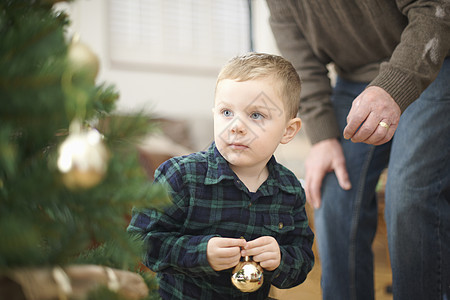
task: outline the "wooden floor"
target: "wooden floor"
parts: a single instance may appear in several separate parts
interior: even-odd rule
[[[373,245],[375,270],[375,300],[391,300],[393,299],[392,295],[385,290],[392,283],[392,275],[388,256],[386,230],[384,220],[381,213],[379,217],[379,223],[375,240]],[[272,287],[271,293],[271,297],[281,300],[297,300],[301,299],[316,300],[322,299],[321,294],[320,282],[321,272],[320,258],[318,256],[316,244],[314,246],[314,251],[316,259],[315,265],[304,283],[297,287],[291,289],[283,290]],[[312,214],[311,210],[308,209],[308,215]],[[310,220],[313,218],[310,215]]]

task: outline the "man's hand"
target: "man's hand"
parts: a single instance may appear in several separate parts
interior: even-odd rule
[[[311,147],[310,152],[305,162],[305,167],[306,171],[305,178],[305,186],[306,198],[309,204],[313,206],[317,210],[321,204],[321,188],[323,179],[328,172],[334,171],[337,177],[340,186],[345,190],[351,189],[351,185],[346,168],[344,155],[340,144],[337,139],[326,139],[315,144]]]
[[[241,247],[244,247],[246,245],[246,241],[243,239],[229,238],[213,237],[208,241],[207,248],[207,259],[212,268],[216,271],[219,271],[231,268],[235,266],[239,263],[241,256]]]
[[[272,271],[276,269],[280,264],[281,259],[281,255],[279,246],[277,242],[274,237],[268,236],[263,236],[247,243],[247,244],[241,252],[241,256],[253,256],[253,260],[260,263],[261,267],[268,271]]]
[[[353,101],[351,109],[347,117],[347,125],[344,130],[344,138],[353,140],[351,142],[363,142],[367,144],[380,145],[385,143],[391,140],[398,125],[400,119],[401,111],[398,105],[390,95],[380,87],[372,86],[365,90]]]

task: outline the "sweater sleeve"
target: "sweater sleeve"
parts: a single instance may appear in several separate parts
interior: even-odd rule
[[[294,18],[291,14],[291,8],[284,1],[268,0],[267,2],[270,12],[270,24],[278,47],[282,55],[291,62],[296,69],[302,81],[301,101],[299,113],[305,125],[304,128],[310,140],[313,144],[325,139],[339,137],[340,134],[330,99],[330,96],[332,91],[328,74],[328,70],[326,66],[329,61],[321,61],[317,58],[295,22]]]
[[[402,33],[400,42],[395,49],[389,61],[381,64],[379,75],[369,84],[372,86],[379,86],[388,92],[398,104],[403,112],[413,101],[417,99],[420,95],[437,76],[445,58],[449,54],[450,44],[450,2],[446,0],[420,1],[404,0],[397,0],[396,2],[399,9],[408,19],[408,24]]]
[[[155,272],[184,274],[192,277],[208,275],[216,276],[216,272],[210,266],[206,256],[207,244],[212,235],[196,236],[183,234],[183,222],[186,218],[189,195],[183,187],[182,173],[179,165],[174,164],[169,160],[160,166],[155,173],[155,183],[167,185],[169,192],[172,197],[173,203],[162,211],[151,209],[133,209],[132,219],[128,228],[128,232],[141,236],[144,240],[146,246],[146,250],[144,260],[145,265]]]

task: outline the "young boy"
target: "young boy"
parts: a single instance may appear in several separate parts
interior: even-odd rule
[[[301,120],[296,117],[299,104],[300,80],[293,66],[280,56],[252,53],[230,59],[219,74],[216,86],[214,113],[214,143],[205,151],[171,159],[162,164],[155,173],[155,182],[167,184],[174,203],[162,212],[148,209],[134,210],[128,231],[143,236],[148,246],[145,263],[150,269],[158,273],[160,294],[163,299],[267,299],[271,284],[279,288],[289,288],[302,284],[313,265],[314,257],[312,251],[313,234],[309,227],[304,207],[305,203],[304,191],[294,174],[276,162],[273,154],[279,144],[285,144],[292,140],[301,127]],[[233,267],[237,265],[243,256],[251,256],[255,262],[259,262],[264,271],[264,281],[261,288],[251,293],[243,293],[232,285],[231,278]]]

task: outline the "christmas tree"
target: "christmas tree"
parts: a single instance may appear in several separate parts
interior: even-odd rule
[[[163,188],[150,185],[144,169],[140,166],[136,144],[142,136],[152,131],[154,127],[145,113],[122,115],[114,113],[114,105],[119,96],[114,86],[105,83],[97,84],[98,60],[88,47],[76,38],[66,36],[65,29],[69,23],[68,15],[52,10],[53,0],[2,0],[0,6],[0,298],[8,294],[8,299],[27,299],[30,294],[58,293],[57,299],[70,299],[75,295],[83,299],[136,299],[142,296],[133,289],[142,277],[136,277],[141,256],[142,242],[129,236],[126,231],[127,217],[133,206],[160,206],[167,202],[167,196]],[[152,276],[139,272],[146,279],[144,299],[156,298]],[[46,287],[45,275],[51,279]],[[84,282],[84,286],[73,286],[78,282]]]

